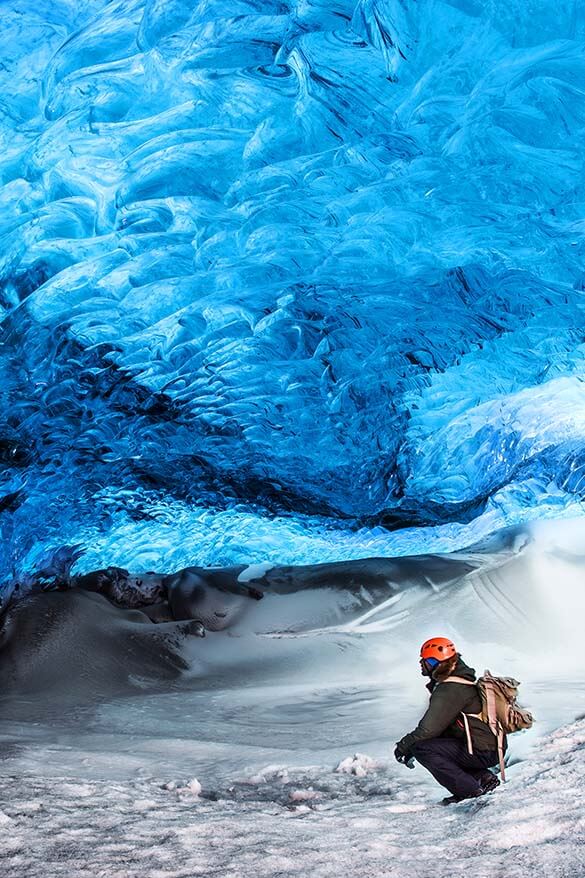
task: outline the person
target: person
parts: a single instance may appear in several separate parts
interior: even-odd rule
[[[476,681],[475,671],[465,663],[450,639],[443,637],[433,637],[422,645],[420,653],[421,675],[430,678],[427,687],[431,694],[429,707],[414,730],[397,742],[394,754],[397,761],[414,769],[414,759],[430,772],[437,782],[450,791],[450,795],[442,800],[445,805],[484,795],[499,786],[499,780],[490,769],[498,764],[497,740],[490,727],[477,716],[481,711],[482,705],[478,689],[472,684]],[[469,731],[472,747],[468,746],[466,725]]]

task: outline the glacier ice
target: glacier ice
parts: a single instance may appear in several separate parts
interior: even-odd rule
[[[3,0],[0,23],[0,591],[42,570],[63,574],[116,564],[138,571],[233,565],[241,583],[262,579],[282,585],[200,639],[191,622],[159,622],[78,589],[13,603],[2,619],[3,825],[10,827],[7,868],[43,875],[51,861],[109,866],[123,855],[132,873],[154,863],[169,871],[259,863],[241,838],[262,852],[262,868],[330,874],[332,863],[347,857],[348,819],[363,875],[394,865],[411,875],[442,856],[452,868],[508,869],[521,843],[521,870],[550,876],[579,868],[580,819],[574,807],[582,774],[582,720],[550,736],[551,728],[573,720],[584,690],[574,628],[583,606],[584,380],[584,245],[585,13],[574,0],[169,0]],[[519,676],[539,725],[512,745],[511,785],[479,813],[453,817],[452,833],[424,814],[437,791],[418,771],[405,779],[388,765],[388,745],[409,727],[422,702],[415,647],[440,627],[476,665]],[[375,557],[347,587],[355,560],[327,583],[328,569],[297,566]],[[532,527],[539,539],[526,540],[526,523],[542,518],[564,519]],[[291,819],[289,853],[277,848]],[[318,586],[290,594],[304,576]],[[427,555],[474,546],[446,559]],[[476,858],[478,820],[486,842]],[[548,739],[530,758],[536,734]]]
[[[583,720],[565,726],[542,744],[530,762],[512,767],[510,774],[524,793],[519,797],[512,785],[477,804],[460,804],[449,814],[427,799],[432,789],[418,788],[386,759],[368,770],[366,778],[334,773],[330,764],[303,766],[282,765],[282,759],[265,765],[264,773],[242,779],[234,772],[226,783],[210,785],[206,777],[193,778],[174,764],[166,772],[167,782],[134,774],[124,781],[72,776],[47,778],[42,785],[36,777],[16,776],[0,780],[3,801],[0,823],[6,830],[4,844],[9,878],[25,870],[29,878],[39,878],[66,865],[71,874],[81,875],[89,866],[99,875],[114,872],[123,858],[127,878],[138,878],[147,872],[175,877],[187,874],[236,873],[263,877],[300,872],[322,878],[347,871],[358,878],[380,875],[420,878],[437,872],[518,878],[528,873],[538,878],[556,878],[583,873],[583,817],[574,803],[585,778],[585,724]]]
[[[49,545],[83,544],[88,564],[120,563],[146,569],[154,565],[302,562],[459,548],[497,528],[538,517],[580,514],[584,487],[584,244],[585,13],[574,0],[519,2],[368,0],[91,0],[81,6],[71,0],[4,0],[0,25],[1,61],[0,250],[0,418],[2,570],[7,577],[34,564]]]

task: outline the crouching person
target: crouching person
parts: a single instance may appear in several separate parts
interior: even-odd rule
[[[477,716],[481,712],[482,704],[476,681],[475,671],[466,665],[450,639],[435,636],[421,646],[420,661],[422,675],[431,679],[427,686],[431,694],[429,707],[416,728],[397,743],[394,753],[396,760],[414,768],[413,758],[429,771],[438,782],[452,794],[442,800],[445,805],[484,795],[499,785],[499,779],[489,769],[498,764],[498,741],[488,725]]]

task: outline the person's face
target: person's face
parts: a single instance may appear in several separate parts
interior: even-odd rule
[[[424,659],[420,658],[421,675],[432,678],[433,671],[435,670],[439,663],[436,659]]]

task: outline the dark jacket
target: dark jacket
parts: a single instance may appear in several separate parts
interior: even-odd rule
[[[476,714],[481,712],[481,700],[477,688],[461,683],[454,682],[440,683],[432,680],[427,686],[431,694],[429,707],[414,730],[402,738],[397,745],[402,752],[410,755],[416,743],[428,739],[438,737],[451,737],[460,738],[465,744],[466,738],[461,713]],[[469,723],[474,750],[497,751],[497,741],[487,724],[474,717],[469,717]],[[460,656],[458,662],[450,676],[456,676],[472,681],[476,680],[475,671],[464,663]]]

